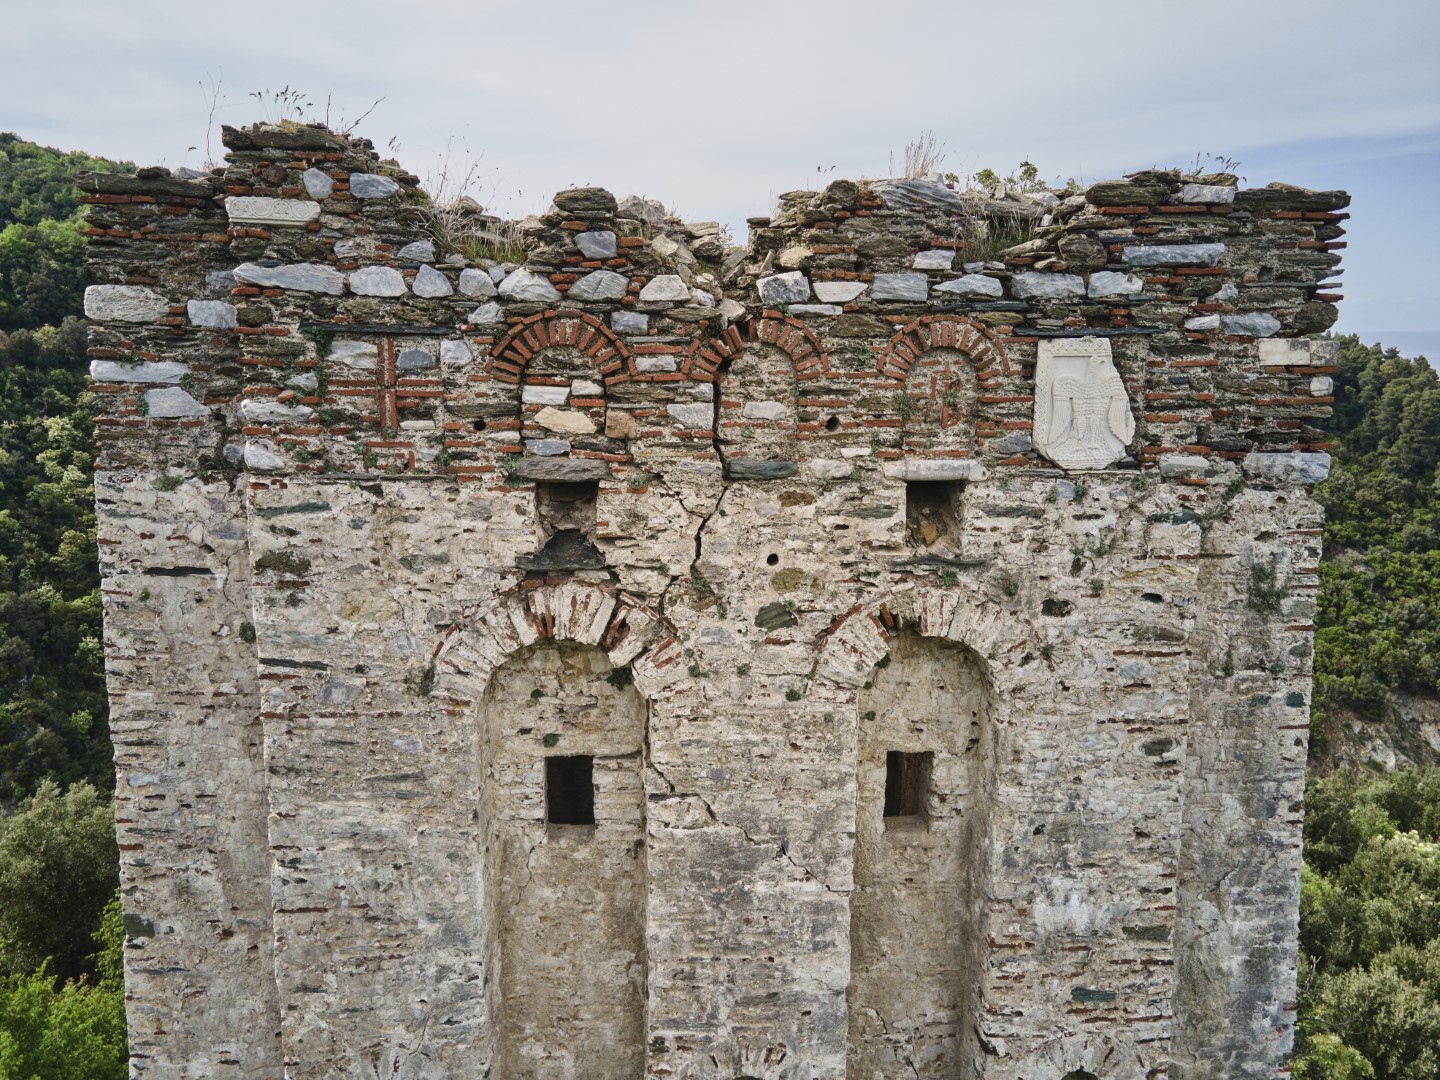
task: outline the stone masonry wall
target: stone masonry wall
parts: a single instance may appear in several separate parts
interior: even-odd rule
[[[132,1072],[136,1077],[631,1077],[796,1079],[1284,1076],[1293,1030],[1301,814],[1321,512],[1306,490],[1329,466],[1313,419],[1325,415],[1343,194],[1150,171],[1074,193],[962,195],[927,180],[846,181],[786,195],[734,253],[717,225],[668,219],[657,203],[576,188],[520,227],[525,250],[468,259],[433,240],[416,180],[360,139],[293,125],[225,130],[229,164],[210,175],[88,175],[92,376],[99,405],[97,491],[121,851]]]

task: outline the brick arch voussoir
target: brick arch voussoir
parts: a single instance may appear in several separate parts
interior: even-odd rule
[[[603,649],[616,669],[630,665],[640,690],[648,696],[686,671],[682,649],[673,626],[653,606],[614,587],[580,582],[566,582],[531,589],[520,584],[486,601],[470,617],[440,634],[431,649],[439,687],[475,701],[484,693],[492,672],[517,652],[543,641],[571,641]]]
[[[772,346],[787,354],[792,362],[797,380],[819,378],[829,374],[829,359],[819,340],[803,322],[792,317],[768,315],[749,323],[749,340],[754,343]]]
[[[1006,376],[1012,373],[1011,363],[1001,340],[987,327],[963,317],[947,315],[929,315],[915,319],[895,333],[877,358],[877,371],[884,377],[903,381],[921,356],[936,349],[954,349],[966,355],[978,376],[997,368]]]
[[[496,381],[518,385],[528,362],[545,349],[561,347],[575,348],[591,359],[606,386],[627,381],[637,377],[633,357],[627,345],[594,315],[574,310],[550,310],[529,316],[513,326],[492,350],[486,370]]]
[[[814,671],[817,678],[855,688],[872,679],[877,667],[890,650],[890,641],[907,624],[923,636],[941,638],[965,646],[981,658],[996,683],[1008,682],[1012,673],[1028,662],[1025,654],[1037,652],[1035,628],[1025,619],[986,596],[978,582],[956,587],[917,587],[901,592],[888,591],[838,616],[821,640]]]
[[[732,324],[721,334],[715,337],[694,339],[683,356],[680,371],[687,378],[705,382],[714,382],[718,376],[719,367],[740,353],[745,348],[745,341],[738,328]]]

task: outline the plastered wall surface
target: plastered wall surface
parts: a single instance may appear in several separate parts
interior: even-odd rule
[[[1294,1017],[1300,833],[1320,512],[1307,490],[1329,467],[1314,420],[1328,409],[1333,286],[1346,195],[1152,171],[1073,193],[957,193],[932,180],[845,182],[787,195],[732,253],[716,225],[669,220],[659,205],[590,188],[567,191],[520,229],[524,250],[450,250],[430,232],[416,179],[357,140],[310,127],[227,129],[228,165],[210,175],[88,175],[92,373],[100,411],[96,483],[116,764],[133,1076],[836,1079],[1283,1076]],[[594,824],[561,819],[575,774]]]

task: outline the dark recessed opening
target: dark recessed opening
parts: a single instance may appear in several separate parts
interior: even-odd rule
[[[546,820],[548,824],[595,825],[594,806],[593,757],[588,755],[554,756],[546,758]]]
[[[543,538],[547,540],[558,532],[573,531],[593,538],[596,524],[598,493],[598,481],[554,482],[543,481],[535,483],[536,516]]]
[[[1075,1070],[1066,1074],[1061,1080],[1098,1080],[1097,1075],[1085,1070]]]
[[[767,556],[766,561],[768,565],[773,566],[777,565],[779,561],[779,557],[778,554],[772,553]]]
[[[486,421],[482,418],[478,418],[473,421],[472,426],[475,431],[480,432],[486,430]]]
[[[1163,603],[1163,597],[1161,594],[1150,592],[1141,593],[1141,600],[1152,603]]]
[[[961,502],[965,481],[911,481],[906,483],[906,510],[907,532],[911,545],[918,548],[929,548],[937,546],[943,549],[959,550]]]
[[[889,751],[886,756],[886,780],[883,817],[923,819],[927,792],[929,788],[933,753]]]
[[[826,430],[832,432],[839,430],[841,423],[839,417],[831,415],[824,424]]]

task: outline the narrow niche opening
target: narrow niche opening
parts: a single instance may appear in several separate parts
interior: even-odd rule
[[[593,756],[587,755],[553,756],[546,758],[546,823],[552,825],[595,825],[593,769]]]
[[[927,799],[933,762],[933,752],[916,752],[888,751],[886,757],[886,777],[883,814],[887,828],[923,824],[925,820]]]
[[[573,531],[588,537],[593,536],[597,519],[598,481],[566,482],[541,482],[535,483],[536,513],[537,522],[546,541],[561,531]]]
[[[962,515],[962,499],[965,481],[910,481],[906,483],[906,511],[907,533],[910,544],[916,548],[950,552],[959,552]]]

